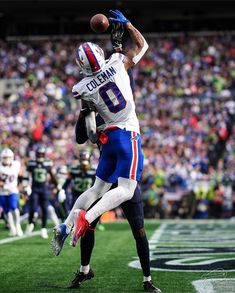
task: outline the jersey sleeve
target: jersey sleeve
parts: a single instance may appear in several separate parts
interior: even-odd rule
[[[118,53],[114,53],[112,54],[110,59],[112,60],[110,61],[116,62],[114,61],[118,62],[122,62],[123,63],[125,56],[124,54]]]
[[[73,86],[72,90],[72,94],[75,99],[81,99],[81,95],[79,91],[78,85],[77,84]]]

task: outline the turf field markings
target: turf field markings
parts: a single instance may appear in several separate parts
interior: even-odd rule
[[[234,235],[235,223],[229,221],[225,222],[219,221],[205,221],[201,222],[195,221],[194,222],[185,220],[181,222],[173,221],[165,221],[153,234],[149,242],[150,252],[150,257],[151,269],[154,271],[167,271],[190,272],[209,272],[221,269],[225,272],[235,272],[235,239]],[[140,268],[137,256],[133,261],[129,263],[130,267]]]
[[[33,232],[29,235],[25,235],[18,237],[11,237],[0,240],[0,245],[3,244],[5,244],[10,243],[15,241],[24,239],[40,235],[41,233],[41,231],[37,231]]]
[[[231,292],[235,292],[235,279],[229,278],[216,278],[214,279],[205,279],[193,281],[192,284],[194,287],[197,293],[212,293]]]
[[[165,223],[161,224],[159,228],[155,231],[149,241],[149,246],[150,250],[156,247],[156,244],[159,243],[162,236],[166,229],[167,225],[168,224]]]
[[[157,243],[159,243],[160,239],[165,231],[167,224],[166,223],[162,223],[158,229],[156,229],[152,236],[149,240],[150,257],[151,259],[151,250],[153,250],[156,246]],[[136,259],[128,263],[128,265],[129,267],[141,269],[140,262],[138,257],[133,257]]]

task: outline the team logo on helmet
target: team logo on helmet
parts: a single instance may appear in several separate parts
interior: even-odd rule
[[[93,43],[89,42],[80,45],[77,51],[76,58],[76,62],[77,64],[84,74],[89,75],[94,75],[100,72],[105,64],[104,52],[103,51],[99,46]]]

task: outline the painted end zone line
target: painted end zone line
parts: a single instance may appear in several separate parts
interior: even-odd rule
[[[23,239],[32,237],[40,235],[41,231],[37,231],[33,232],[29,235],[25,235],[18,237],[11,237],[0,240],[0,245],[3,244],[10,243],[18,240],[22,240]]]

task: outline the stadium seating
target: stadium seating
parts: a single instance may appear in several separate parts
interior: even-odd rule
[[[149,38],[150,49],[146,55],[134,71],[136,86],[136,107],[140,120],[146,165],[142,183],[143,195],[146,207],[154,205],[154,216],[159,217],[182,216],[174,211],[180,209],[182,196],[203,189],[207,195],[198,196],[197,201],[208,198],[206,217],[210,217],[209,206],[216,196],[217,189],[222,193],[221,207],[229,196],[230,210],[229,214],[231,217],[233,200],[225,186],[231,186],[235,176],[233,167],[235,162],[234,153],[235,148],[234,115],[235,111],[234,92],[235,67],[234,62],[235,51],[233,46],[234,38],[232,34],[204,36],[190,35],[180,35],[173,37],[158,36]],[[10,145],[23,162],[37,146],[42,143],[47,146],[50,158],[54,160],[56,165],[70,164],[78,148],[75,143],[74,130],[79,104],[71,98],[71,87],[80,77],[74,58],[74,49],[78,41],[73,40],[59,41],[42,41],[9,42],[0,41],[0,125],[1,129],[0,146]],[[175,201],[164,201],[164,195],[172,192],[180,194],[175,208]],[[100,44],[110,52],[110,43],[105,41]],[[98,151],[94,150],[94,164],[98,163]],[[190,217],[197,214],[191,210],[186,214]],[[210,196],[211,186],[214,193]]]

